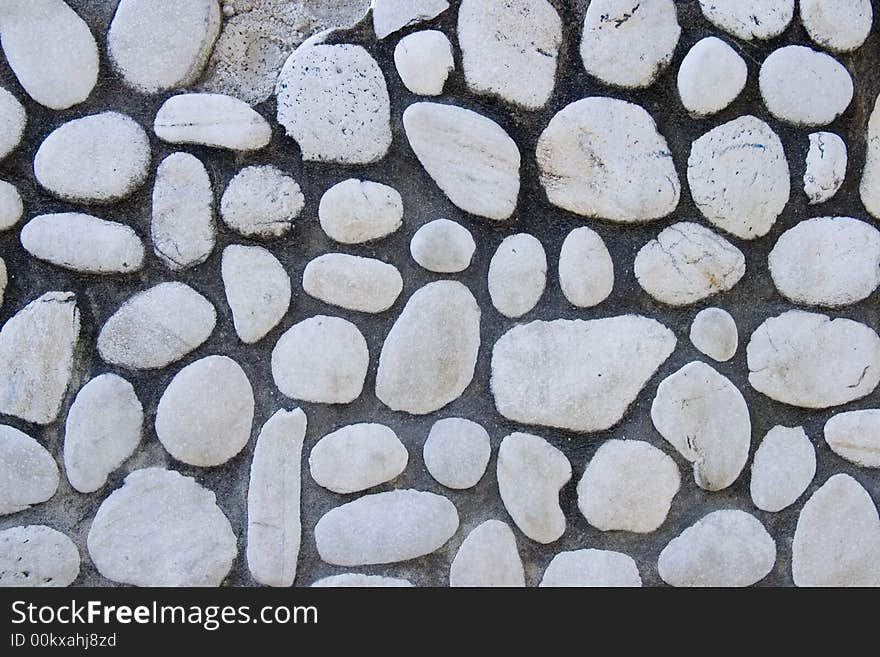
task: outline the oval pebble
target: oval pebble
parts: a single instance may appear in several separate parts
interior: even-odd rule
[[[156,410],[155,427],[157,436],[164,447],[174,458],[187,464],[202,467],[211,467],[223,464],[239,453],[249,441],[254,413],[254,399],[253,390],[247,376],[240,366],[229,357],[215,355],[200,359],[186,366],[175,375],[163,393]]]
[[[520,233],[504,239],[498,247],[491,260],[488,272],[488,289],[494,307],[503,315],[509,318],[518,318],[532,310],[537,304],[545,289],[547,274],[547,260],[543,246],[537,238],[528,234]]]
[[[0,180],[0,231],[9,229],[16,225],[21,218],[24,210],[21,197],[16,187],[10,183]]]
[[[566,530],[566,518],[560,506],[559,495],[562,488],[571,478],[572,472],[570,463],[563,453],[538,436],[524,433],[513,433],[503,439],[499,449],[496,471],[499,493],[506,509],[520,530],[527,536],[538,543],[549,544],[559,539]]]
[[[845,318],[832,319],[825,315],[793,310],[765,320],[753,333],[747,348],[749,383],[758,391],[777,401],[798,407],[820,409],[841,405],[870,394],[880,382],[880,338],[874,330],[864,324]]]
[[[96,84],[99,71],[99,55],[96,42],[86,22],[62,0],[5,0],[0,6],[0,43],[7,62],[21,85],[31,98],[40,104],[54,110],[63,110],[86,100]]]
[[[685,530],[661,551],[658,561],[658,570],[661,578],[668,584],[678,587],[745,587],[759,582],[773,569],[777,554],[775,542],[758,519],[748,513],[737,510],[721,510],[709,514]]]
[[[247,344],[256,343],[277,325],[288,311],[292,294],[290,278],[281,263],[266,249],[256,246],[230,245],[224,249],[221,262],[221,273],[226,298],[232,312],[235,330],[240,339]]]
[[[685,458],[694,464],[694,480],[701,489],[716,491],[729,487],[738,477],[748,460],[751,440],[751,421],[748,407],[740,391],[725,377],[701,361],[693,361],[665,379],[659,385],[651,409],[651,419],[658,432]]]
[[[342,588],[346,587],[359,588],[383,588],[387,587],[394,588],[406,588],[414,586],[409,580],[375,575],[368,575],[357,573],[345,573],[337,575],[325,577],[314,582],[311,586],[321,588]]]
[[[241,152],[260,150],[269,144],[271,137],[271,126],[262,116],[241,100],[221,94],[197,93],[185,93],[168,98],[159,109],[154,120],[153,129],[158,138],[171,144],[192,144]]]
[[[59,482],[58,468],[52,456],[46,449],[30,436],[8,425],[0,425],[0,516],[19,512],[46,501],[54,496]]]
[[[759,84],[762,98],[767,109],[776,118],[799,126],[820,126],[830,123],[846,110],[853,98],[853,81],[847,69],[832,57],[804,46],[792,45],[777,49],[766,58],[760,69]]]
[[[652,84],[660,72],[671,60],[681,33],[675,3],[671,0],[655,0],[643,3],[634,3],[630,0],[591,0],[585,15],[580,53],[587,72],[608,84],[630,88],[643,88]]]
[[[0,87],[0,160],[6,157],[19,146],[23,137],[27,121],[27,117],[25,109],[14,95],[4,88]]]
[[[865,409],[837,414],[829,419],[824,425],[824,439],[833,452],[847,460],[861,466],[875,468],[880,467],[880,409]]]
[[[822,48],[840,52],[848,52],[859,48],[868,37],[873,23],[873,10],[871,0],[800,0],[799,7],[801,22],[812,40]]]
[[[790,192],[789,168],[780,139],[766,123],[748,114],[723,124],[711,130],[693,142],[688,161],[687,175],[693,199],[699,210],[712,224],[742,239],[755,239],[768,233],[788,201]]]
[[[593,307],[605,300],[612,292],[614,284],[614,265],[607,247],[599,234],[586,226],[572,230],[566,237],[560,251],[558,268],[559,282],[564,295],[571,304],[583,308]]]
[[[105,322],[98,335],[97,348],[101,357],[105,362],[135,370],[162,368],[182,358],[205,342],[213,331],[216,323],[216,310],[206,298],[188,286],[178,282],[166,282],[137,293],[131,297]]]
[[[146,179],[151,158],[150,144],[146,134],[141,126],[128,116],[115,112],[104,112],[69,121],[53,131],[39,146],[34,159],[34,173],[39,184],[52,194],[68,201],[82,203],[112,203],[127,197],[142,185]]]
[[[82,493],[94,492],[104,486],[109,475],[134,453],[141,440],[144,416],[143,408],[131,383],[113,373],[105,373],[92,379],[80,389],[69,409],[65,426],[63,451],[64,467],[67,477],[73,488]]]
[[[705,308],[698,313],[691,324],[689,336],[692,343],[701,353],[719,362],[726,362],[734,356],[738,347],[738,329],[734,319],[728,312],[720,308]]]
[[[345,494],[362,491],[392,480],[403,472],[408,462],[408,452],[393,430],[384,425],[372,423],[360,423],[346,426],[322,437],[311,450],[309,458],[310,474],[317,484],[336,493]]]
[[[157,170],[152,196],[152,207],[150,231],[155,253],[171,270],[178,271],[201,264],[211,255],[215,244],[214,196],[210,178],[203,163],[193,155],[181,151],[170,155],[161,162]]]
[[[220,209],[223,222],[234,230],[247,237],[278,237],[288,232],[304,207],[305,200],[300,187],[296,181],[272,165],[248,166],[238,172],[228,185],[222,196]]]
[[[783,296],[796,303],[836,307],[853,304],[870,296],[880,284],[880,232],[870,224],[848,217],[819,217],[800,222],[780,236],[768,257],[770,272],[775,286]]]
[[[868,121],[866,139],[866,157],[859,188],[860,198],[867,211],[876,218],[880,217],[880,95],[875,102]]]
[[[407,35],[400,40],[394,50],[394,61],[396,69],[404,85],[412,93],[423,96],[437,96],[442,94],[443,88],[450,73],[455,68],[452,47],[447,37],[442,32],[435,30],[425,30]]]
[[[437,494],[408,489],[367,495],[329,511],[318,521],[314,532],[318,552],[322,560],[330,564],[345,566],[371,565],[406,561],[434,552],[444,545],[458,529],[459,517],[455,505],[446,498]]]
[[[396,231],[402,224],[404,210],[401,195],[393,188],[380,183],[355,179],[348,179],[334,185],[323,194],[319,203],[318,214],[321,227],[330,238],[343,244],[358,244],[382,238]]]
[[[756,507],[766,512],[778,512],[793,504],[808,487],[816,473],[816,454],[813,446],[802,427],[790,428],[776,425],[765,436],[755,454],[751,471],[750,492],[752,500]]]
[[[303,272],[302,285],[305,292],[311,296],[332,305],[351,310],[369,313],[380,313],[389,309],[395,302],[403,289],[403,279],[396,267],[376,259],[356,256],[340,253],[327,253],[312,260],[307,264]]]
[[[44,525],[30,525],[9,528],[0,532],[0,588],[11,587],[67,587],[77,579],[80,569],[80,556],[77,547],[67,535]]]
[[[39,215],[30,220],[21,230],[20,237],[23,248],[34,257],[64,268],[84,273],[99,274],[130,273],[142,269],[144,258],[144,247],[138,235],[129,226],[80,213],[60,213]]]
[[[677,76],[678,93],[683,105],[691,114],[700,117],[717,113],[732,103],[745,87],[748,75],[747,65],[741,56],[726,42],[714,36],[701,39],[690,49],[682,61]]]
[[[206,63],[219,33],[222,21],[219,3],[215,0],[121,0],[117,7],[107,35],[108,55],[127,84],[144,93],[153,93],[189,85],[197,79]]]
[[[469,267],[476,249],[476,244],[472,235],[464,226],[448,219],[438,219],[422,225],[413,236],[410,242],[410,253],[414,261],[426,270],[438,273],[457,273],[463,271]]]
[[[148,468],[134,471],[126,477],[123,485],[103,501],[92,522],[87,539],[87,548],[92,561],[101,575],[115,582],[148,587],[194,587],[219,586],[228,573],[237,554],[237,540],[228,520],[216,503],[216,494],[177,472],[158,468]]]
[[[642,581],[635,561],[627,555],[617,552],[593,549],[583,549],[572,551],[562,552],[554,556],[544,572],[539,587],[642,587]]]
[[[423,448],[423,460],[430,475],[442,485],[454,489],[466,489],[475,486],[485,473],[491,454],[491,445],[488,433],[480,424],[463,418],[445,418],[435,422],[432,426]]]
[[[462,542],[451,564],[449,582],[449,587],[525,587],[525,577],[523,565],[517,549],[516,539],[511,529],[506,523],[496,520],[487,520],[473,529]]]
[[[737,284],[745,273],[746,264],[744,254],[727,240],[703,226],[692,222],[680,222],[666,228],[654,239],[641,248],[635,259],[634,272],[640,286],[654,299],[672,306],[681,306],[695,303],[720,292],[727,291]]]
[[[714,25],[745,41],[770,39],[782,33],[792,20],[794,13],[794,0],[699,0],[700,7],[704,16]]]
[[[803,178],[804,186],[804,192],[807,196],[811,205],[825,202],[834,196],[842,185],[845,179],[847,166],[847,148],[845,143],[838,135],[828,132],[816,132],[809,135],[809,149],[805,163],[805,170]]]
[[[277,387],[287,397],[316,403],[335,404],[347,404],[358,398],[362,391],[369,363],[369,354],[366,341],[358,327],[342,318],[318,315],[304,320],[294,325],[281,336],[273,350],[271,360],[272,375]]]
[[[680,487],[679,469],[671,458],[649,443],[635,440],[609,440],[602,444],[588,464],[577,487],[578,507],[590,525],[602,531],[620,530],[641,533],[652,533],[665,521],[673,499]]]

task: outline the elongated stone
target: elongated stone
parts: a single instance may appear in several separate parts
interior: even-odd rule
[[[271,127],[263,117],[241,100],[221,94],[187,93],[174,96],[165,101],[156,114],[153,126],[155,134],[164,141],[175,144],[193,144],[244,152],[259,150],[268,145],[271,138]]]
[[[327,253],[316,258],[308,263],[303,272],[302,286],[306,293],[329,304],[352,310],[370,313],[379,313],[389,309],[395,302],[403,288],[403,280],[397,268],[380,260],[339,253]]]

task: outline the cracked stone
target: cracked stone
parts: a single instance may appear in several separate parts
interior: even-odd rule
[[[816,132],[809,135],[810,146],[805,163],[805,172],[803,177],[804,187],[804,193],[808,196],[810,205],[822,203],[832,198],[837,192],[844,182],[847,168],[847,150],[845,142],[836,134],[828,132]]]
[[[774,426],[765,436],[755,454],[751,470],[750,495],[756,507],[766,512],[779,512],[792,504],[803,494],[814,478],[816,471],[816,454],[813,446],[802,427],[789,428],[782,426]]]
[[[394,479],[404,471],[409,460],[408,451],[392,429],[384,425],[372,423],[360,423],[346,426],[322,437],[312,449],[309,456],[310,473],[314,481],[324,488],[340,494],[348,494],[362,491]]]

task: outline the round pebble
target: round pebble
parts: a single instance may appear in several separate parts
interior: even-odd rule
[[[394,51],[394,61],[399,76],[408,90],[415,94],[423,96],[436,96],[441,95],[448,76],[455,68],[451,44],[443,33],[435,30],[426,30],[407,35],[399,41]]]
[[[220,207],[221,217],[226,225],[247,237],[278,237],[288,232],[304,207],[305,200],[299,185],[296,181],[275,167],[270,165],[245,167],[231,180],[223,194]]]
[[[728,312],[720,308],[706,308],[697,313],[691,325],[689,336],[692,343],[701,353],[719,362],[729,361],[735,354],[738,347],[738,330],[734,319]]]
[[[467,489],[476,485],[485,473],[491,454],[490,438],[487,431],[478,423],[462,418],[444,418],[433,424],[424,445],[423,458],[429,474],[442,485],[454,489]]]
[[[476,243],[470,231],[462,225],[447,219],[438,219],[422,225],[413,236],[410,242],[410,252],[413,259],[426,270],[438,273],[460,273],[469,267],[476,249]]]
[[[706,37],[695,44],[688,52],[682,61],[678,72],[677,81],[678,91],[683,105],[692,115],[705,116],[717,113],[727,107],[742,91],[747,81],[748,71],[745,61],[730,45],[716,37]]]
[[[812,40],[822,48],[840,52],[848,52],[859,48],[868,37],[873,23],[873,8],[870,0],[800,0],[799,5],[801,22]]]

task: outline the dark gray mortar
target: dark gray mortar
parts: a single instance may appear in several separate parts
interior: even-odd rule
[[[854,77],[855,96],[848,110],[826,129],[838,133],[847,143],[850,161],[845,184],[831,202],[809,208],[801,187],[810,130],[790,127],[774,119],[763,107],[758,90],[758,66],[773,49],[791,43],[812,45],[796,17],[783,35],[766,42],[744,43],[721,33],[703,18],[696,0],[677,1],[683,32],[672,63],[648,90],[630,91],[601,85],[585,73],[579,56],[580,32],[588,0],[551,0],[561,14],[565,33],[554,94],[543,110],[530,112],[466,91],[455,32],[458,2],[434,21],[402,30],[376,44],[370,17],[330,41],[360,43],[370,51],[384,69],[392,103],[393,152],[376,165],[350,167],[302,162],[298,147],[275,122],[275,98],[255,108],[274,125],[270,147],[252,154],[238,155],[208,148],[174,147],[157,140],[149,129],[156,111],[167,96],[142,96],[126,88],[113,72],[105,52],[105,34],[115,1],[81,0],[71,2],[91,26],[102,50],[100,81],[86,104],[56,113],[30,102],[4,61],[0,62],[0,82],[27,105],[28,124],[23,145],[0,164],[0,177],[17,185],[25,203],[25,220],[44,212],[81,210],[128,223],[149,243],[150,199],[153,177],[130,199],[108,207],[75,206],[48,196],[35,182],[32,169],[33,154],[46,135],[68,120],[112,108],[129,114],[150,131],[155,166],[176,149],[191,152],[207,164],[217,202],[231,177],[245,165],[272,163],[293,176],[302,186],[307,205],[291,232],[280,239],[252,241],[233,233],[218,221],[218,243],[210,259],[198,267],[175,275],[150,253],[143,271],[127,276],[79,275],[29,258],[17,240],[20,227],[0,234],[0,250],[11,274],[0,322],[46,290],[74,290],[84,320],[77,365],[59,420],[42,429],[3,415],[0,419],[33,435],[61,462],[64,417],[77,390],[92,377],[111,370],[132,382],[146,410],[143,445],[96,494],[81,495],[63,478],[54,499],[27,511],[0,518],[0,528],[43,522],[70,535],[81,550],[82,568],[77,585],[113,586],[91,565],[84,542],[98,504],[134,469],[155,465],[177,469],[215,492],[239,539],[239,554],[225,583],[234,586],[254,586],[245,562],[247,484],[254,442],[260,427],[278,408],[302,407],[308,418],[303,474],[303,534],[296,586],[345,570],[320,561],[311,529],[326,511],[357,496],[336,495],[318,487],[308,475],[307,452],[324,435],[341,426],[364,420],[392,426],[410,451],[410,464],[399,478],[375,490],[413,487],[446,495],[458,507],[462,527],[437,553],[401,564],[355,569],[360,572],[406,577],[419,586],[446,586],[450,562],[468,531],[493,517],[513,524],[501,503],[494,473],[498,444],[511,431],[530,431],[546,438],[570,458],[574,476],[560,496],[569,525],[561,540],[541,546],[515,531],[528,585],[536,585],[548,563],[557,552],[588,547],[622,551],[636,559],[645,585],[662,585],[656,566],[658,554],[672,538],[711,510],[738,508],[756,515],[778,543],[777,565],[759,585],[791,585],[791,545],[798,514],[808,496],[834,473],[846,471],[862,483],[875,500],[880,499],[880,475],[835,456],[822,439],[822,424],[836,412],[880,406],[880,392],[833,410],[808,411],[780,404],[756,392],[748,385],[744,346],[761,321],[794,307],[775,291],[767,267],[767,254],[781,233],[805,218],[833,214],[869,219],[859,199],[858,186],[865,156],[865,126],[880,88],[880,39],[875,31],[855,53],[836,56]],[[497,414],[489,390],[489,359],[493,343],[514,324],[493,310],[485,281],[491,257],[502,238],[523,230],[540,238],[548,255],[548,286],[537,308],[519,320],[604,317],[634,312],[657,318],[674,331],[679,344],[615,429],[591,435],[518,425]],[[692,141],[713,127],[744,114],[755,114],[781,136],[791,170],[792,197],[769,235],[752,243],[727,236],[747,255],[747,273],[734,289],[689,308],[671,309],[655,302],[639,287],[631,270],[636,251],[665,227],[680,220],[702,220],[688,193],[686,163]],[[732,314],[740,330],[740,348],[731,362],[710,364],[734,382],[749,403],[753,423],[752,454],[772,425],[803,426],[818,451],[818,473],[805,495],[779,514],[755,509],[750,500],[748,467],[731,487],[711,494],[693,483],[692,468],[653,428],[649,410],[659,382],[692,359],[707,360],[688,341],[690,322],[702,307],[721,306]],[[534,152],[538,137],[553,115],[569,103],[590,95],[606,95],[638,103],[650,112],[671,148],[684,191],[678,209],[666,219],[639,226],[622,226],[580,218],[550,205],[538,181]],[[420,225],[442,216],[461,222],[473,232],[478,247],[471,268],[451,277],[469,286],[482,307],[482,345],[474,379],[462,397],[435,414],[419,417],[389,411],[374,395],[376,363],[385,336],[411,293],[428,282],[444,277],[420,269],[409,256],[408,241]],[[400,37],[428,26],[444,31],[456,48],[456,66],[441,100],[479,111],[500,123],[519,144],[523,162],[519,207],[511,221],[494,223],[464,214],[450,203],[417,162],[402,130],[401,112],[418,98],[405,89],[394,70],[393,49]],[[153,425],[157,402],[173,375],[189,362],[216,353],[229,355],[242,365],[254,386],[256,409],[252,440],[238,456],[219,468],[203,469],[176,462],[159,445]],[[134,372],[106,366],[93,350],[98,329],[130,294],[168,280],[182,280],[209,298],[218,311],[218,326],[207,342],[180,362],[158,372]],[[654,533],[602,532],[590,526],[577,509],[576,486],[589,459],[605,439],[624,437],[648,441],[674,458],[682,473],[682,487],[663,526]],[[372,360],[363,395],[351,405],[331,406],[295,402],[278,393],[271,378],[270,355],[277,338],[293,324],[316,314],[338,315],[355,322],[367,338]],[[235,243],[264,245],[283,263],[294,283],[294,299],[284,321],[255,346],[246,346],[237,339],[219,273],[222,248]],[[306,263],[318,254],[335,251],[376,257],[400,268],[405,290],[392,309],[375,317],[331,307],[302,293],[301,276]],[[337,245],[322,233],[317,220],[317,204],[324,190],[350,176],[391,184],[403,195],[405,210],[404,226],[389,238],[364,246]],[[722,37],[740,52],[750,67],[746,89],[729,108],[707,119],[693,119],[682,108],[675,88],[680,61],[695,42],[711,33]],[[494,451],[486,474],[475,488],[463,491],[446,490],[428,475],[421,456],[422,445],[434,420],[456,416],[467,417],[487,427]],[[613,294],[595,309],[575,309],[563,298],[556,274],[559,250],[570,229],[589,224],[604,238],[616,265]],[[877,295],[829,315],[853,318],[878,329]]]

